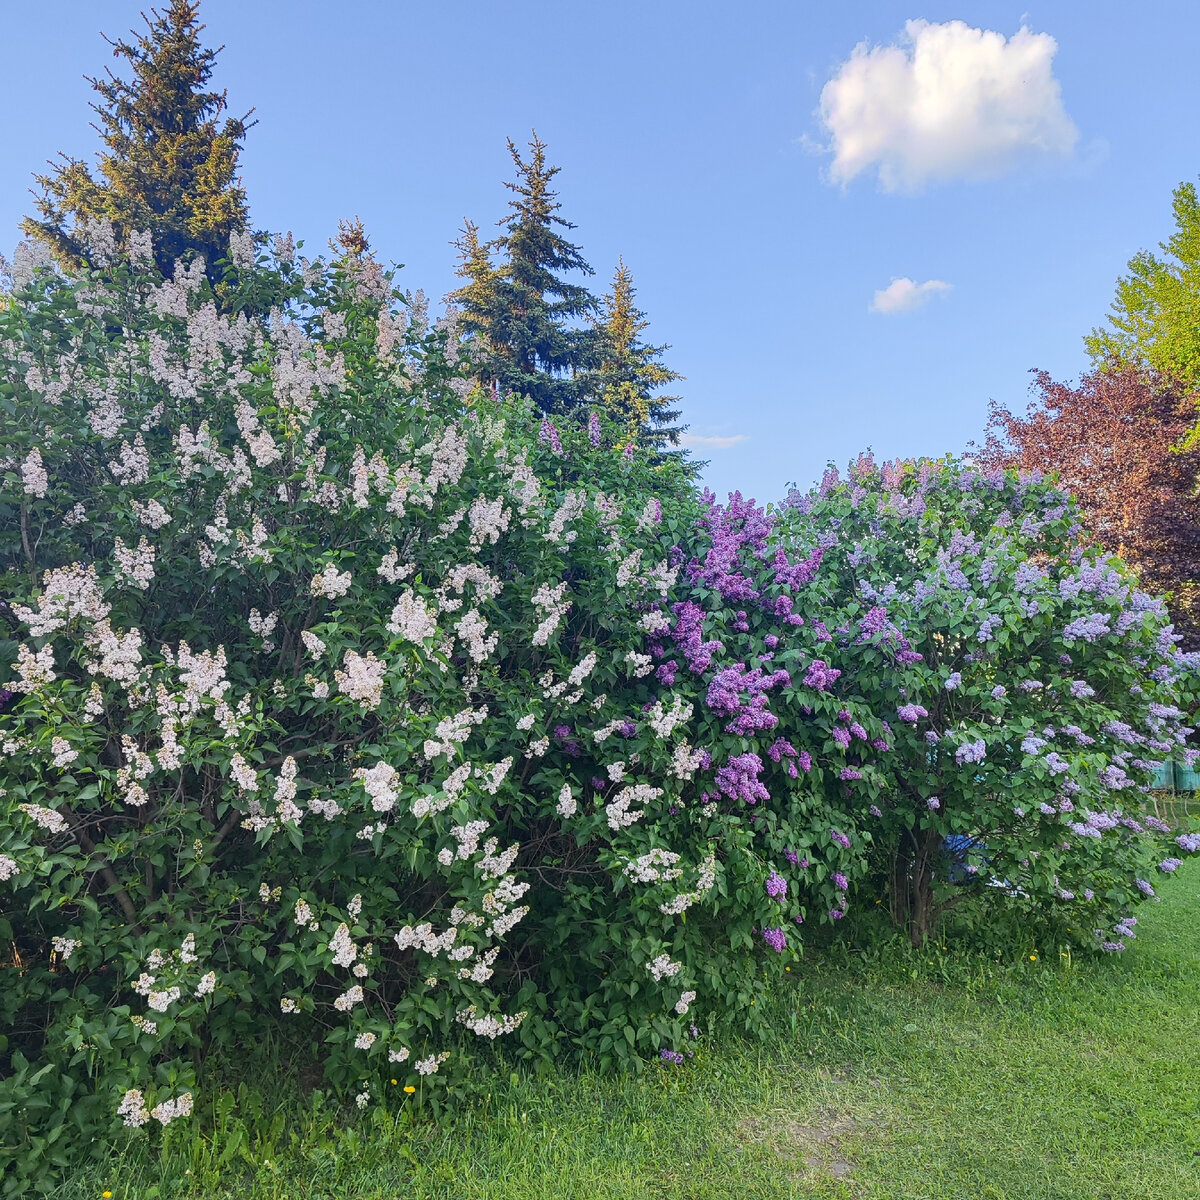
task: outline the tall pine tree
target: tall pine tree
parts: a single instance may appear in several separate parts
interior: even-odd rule
[[[684,377],[661,363],[661,357],[670,345],[649,345],[641,336],[649,325],[644,312],[635,305],[636,290],[631,271],[621,258],[614,273],[611,289],[600,302],[599,313],[592,323],[597,336],[596,367],[584,380],[588,391],[613,419],[626,424],[633,438],[661,452],[668,445],[677,445],[683,428],[675,424],[680,413],[678,396],[653,394],[659,388]]]
[[[227,255],[230,234],[245,230],[248,217],[246,197],[236,174],[248,117],[219,119],[227,107],[226,93],[205,90],[218,52],[201,47],[197,0],[173,0],[164,14],[152,9],[147,31],[131,42],[105,40],[131,65],[133,78],[125,82],[108,71],[106,79],[88,78],[101,100],[93,104],[105,149],[99,157],[97,179],[85,163],[66,156],[46,175],[36,177],[43,190],[37,202],[40,218],[26,217],[23,231],[47,242],[61,263],[71,269],[86,264],[86,247],[76,235],[80,221],[111,221],[119,240],[136,230],[151,230],[158,267],[169,276],[177,259],[196,251],[210,264]]]
[[[504,185],[514,193],[509,215],[498,223],[504,232],[488,244],[479,243],[477,227],[469,222],[457,244],[460,255],[458,274],[468,282],[448,296],[460,309],[461,326],[480,341],[480,377],[504,390],[530,396],[545,413],[559,413],[577,406],[585,396],[582,373],[594,364],[596,335],[592,328],[576,324],[593,313],[597,303],[586,287],[563,278],[565,273],[593,274],[578,248],[557,231],[575,226],[557,215],[560,206],[550,185],[559,168],[546,165],[545,144],[533,133],[527,161],[510,138],[507,145],[516,170],[516,179]]]

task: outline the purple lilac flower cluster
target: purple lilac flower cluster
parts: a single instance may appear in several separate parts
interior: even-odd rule
[[[780,738],[775,740],[768,750],[768,755],[773,762],[777,763],[786,758],[786,769],[789,777],[794,779],[798,777],[797,765],[806,772],[810,771],[812,766],[811,756],[807,750],[797,751],[791,743],[785,739]]]
[[[783,928],[765,928],[761,930],[761,935],[765,943],[772,949],[781,954],[786,948],[786,935]]]
[[[730,799],[739,799],[749,804],[770,800],[770,793],[758,777],[764,768],[760,757],[749,751],[730,758],[729,762],[716,772],[716,784],[722,794]]]
[[[676,617],[676,623],[672,631],[672,637],[677,647],[683,654],[689,668],[693,673],[701,674],[707,670],[714,654],[723,649],[723,644],[717,640],[703,641],[704,610],[693,601],[687,600],[674,604],[672,610]]]
[[[842,674],[841,669],[831,668],[825,660],[816,659],[809,665],[803,681],[805,686],[813,688],[818,691],[828,691],[832,685]]]
[[[1113,614],[1094,612],[1077,618],[1064,627],[1062,635],[1065,642],[1083,641],[1089,643],[1094,643],[1111,632],[1109,628]]]
[[[981,738],[973,742],[966,743],[958,747],[955,752],[955,760],[958,765],[971,764],[982,762],[986,756],[987,747],[985,739]]]
[[[716,674],[709,685],[706,702],[715,713],[734,718],[725,728],[727,732],[745,737],[761,731],[769,731],[777,725],[779,719],[768,710],[766,692],[776,686],[790,686],[790,676],[787,671],[780,670],[767,675],[762,668],[747,669],[744,664],[738,663],[724,669]],[[746,703],[741,700],[743,692],[750,698]]]
[[[753,500],[744,500],[739,491],[731,493],[726,507],[717,505],[713,496],[706,491],[703,498],[707,503],[707,511],[698,524],[709,533],[710,545],[703,562],[694,559],[689,565],[688,575],[693,582],[705,584],[715,589],[726,601],[741,602],[759,600],[761,592],[741,569],[741,552],[746,545],[760,558],[766,551],[772,523],[763,509],[756,507]]]
[[[557,429],[553,421],[548,416],[543,419],[539,432],[539,441],[548,445],[554,454],[561,454],[563,449]]]

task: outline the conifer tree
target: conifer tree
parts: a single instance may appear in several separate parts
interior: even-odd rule
[[[641,338],[649,323],[644,312],[635,305],[636,290],[631,271],[621,257],[614,272],[611,289],[600,302],[599,314],[592,322],[597,335],[596,368],[585,380],[589,391],[612,418],[625,423],[636,440],[657,449],[677,444],[682,428],[674,423],[680,415],[677,396],[655,395],[655,390],[684,377],[662,364],[661,357],[670,345],[650,345]]]
[[[493,365],[503,352],[494,335],[494,317],[496,306],[496,289],[499,273],[492,261],[490,245],[479,241],[479,226],[466,217],[459,238],[453,244],[459,253],[459,265],[455,273],[467,282],[450,296],[459,309],[459,328],[476,343],[482,373],[490,385],[493,381]]]
[[[249,117],[218,119],[227,108],[226,93],[205,90],[218,52],[201,47],[197,0],[173,0],[164,14],[152,9],[147,31],[131,42],[105,39],[132,68],[132,80],[87,77],[101,100],[91,105],[101,120],[96,127],[105,146],[99,157],[97,178],[84,162],[65,156],[48,174],[35,177],[43,192],[36,202],[41,218],[26,217],[23,231],[46,241],[63,266],[74,269],[87,264],[85,243],[77,235],[80,222],[111,221],[119,241],[134,231],[151,230],[158,269],[171,275],[176,259],[196,252],[210,265],[227,254],[231,234],[245,230],[248,216],[245,192],[237,179],[238,160]]]
[[[575,226],[556,214],[561,207],[550,185],[559,168],[547,165],[544,145],[534,131],[527,161],[510,138],[507,143],[518,177],[504,184],[515,196],[509,202],[510,214],[498,223],[504,232],[486,245],[479,244],[476,227],[469,223],[457,245],[460,253],[459,276],[469,281],[447,297],[461,308],[462,326],[482,340],[481,377],[504,390],[530,396],[545,413],[563,412],[582,401],[581,373],[594,363],[595,330],[571,324],[593,314],[596,302],[586,287],[563,278],[565,273],[593,274],[579,248],[557,231]],[[492,253],[499,255],[499,265],[492,266]]]

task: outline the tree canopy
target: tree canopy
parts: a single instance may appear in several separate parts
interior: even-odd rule
[[[517,176],[504,184],[513,194],[509,214],[498,223],[504,232],[488,243],[479,243],[477,226],[468,220],[461,238],[455,243],[460,255],[459,276],[468,281],[448,297],[461,308],[463,329],[480,340],[481,376],[504,390],[531,397],[545,413],[561,413],[578,405],[582,394],[580,375],[594,360],[594,335],[590,329],[573,324],[594,313],[596,301],[586,287],[567,278],[572,273],[590,276],[593,272],[579,248],[560,233],[575,227],[557,214],[561,207],[551,183],[561,168],[547,164],[546,146],[533,132],[527,159],[509,138],[508,147]],[[492,255],[499,255],[499,265],[493,265]]]
[[[597,367],[590,381],[590,391],[613,419],[625,425],[633,436],[655,449],[678,444],[681,428],[675,423],[680,415],[679,396],[655,395],[656,390],[683,377],[665,366],[660,358],[669,345],[650,345],[641,337],[649,324],[646,315],[635,303],[636,290],[631,270],[621,257],[614,272],[611,289],[602,299],[593,326],[598,336]]]
[[[1084,342],[1098,369],[1111,362],[1149,367],[1180,382],[1186,389],[1200,388],[1200,198],[1194,183],[1183,182],[1173,192],[1174,232],[1160,247],[1163,258],[1143,249],[1129,261],[1127,273],[1119,278],[1106,327],[1094,329]]]
[[[88,78],[100,100],[93,104],[104,149],[99,156],[96,175],[84,161],[65,155],[37,180],[42,190],[36,204],[40,217],[26,217],[22,230],[48,244],[60,264],[72,270],[88,264],[86,226],[108,222],[122,243],[132,231],[152,231],[156,266],[169,277],[176,259],[201,254],[209,265],[227,254],[231,234],[246,230],[248,218],[247,196],[238,179],[239,156],[249,116],[220,118],[227,108],[226,92],[207,89],[219,48],[202,47],[197,0],[174,0],[163,14],[151,9],[147,30],[130,41],[108,39],[115,57],[126,59],[133,78],[122,80],[109,71],[104,78]]]

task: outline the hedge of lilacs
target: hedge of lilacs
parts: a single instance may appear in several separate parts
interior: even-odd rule
[[[1000,906],[1013,910],[1059,941],[1117,952],[1136,935],[1135,904],[1154,895],[1154,879],[1177,868],[1180,853],[1200,850],[1200,837],[1159,820],[1145,795],[1158,765],[1171,756],[1193,763],[1185,715],[1195,707],[1196,656],[1179,653],[1163,602],[1144,593],[1118,558],[1097,558],[1081,545],[1077,511],[1066,496],[1039,476],[982,470],[961,461],[876,464],[863,455],[842,482],[834,468],[811,495],[793,495],[777,516],[776,537],[794,555],[819,555],[826,596],[843,607],[825,631],[826,657],[841,670],[834,692],[867,701],[890,721],[891,751],[877,756],[845,729],[832,734],[859,754],[844,786],[844,804],[872,835],[874,891],[888,893],[893,917],[919,944],[943,912],[993,885],[976,917],[995,922]]]
[[[1061,908],[1094,944],[1118,945],[1168,836],[1140,811],[1148,764],[1183,738],[1181,672],[1160,605],[1138,594],[1118,563],[1082,562],[1069,508],[1051,487],[953,464],[856,465],[852,480],[768,511],[735,495],[719,506],[593,415],[552,424],[518,401],[471,392],[463,344],[365,255],[307,263],[287,240],[235,239],[219,313],[200,263],[158,277],[145,235],[120,250],[96,227],[97,274],[64,280],[26,247],[0,312],[0,491],[7,677],[0,719],[0,896],[14,951],[0,967],[0,1003],[9,1031],[0,1112],[16,1192],[65,1155],[77,1129],[156,1129],[192,1112],[205,1049],[249,1047],[272,1022],[315,1050],[332,1085],[364,1108],[410,1089],[439,1102],[464,1087],[472,1060],[499,1038],[518,1057],[681,1062],[698,1030],[731,1020],[752,1028],[763,991],[816,926],[832,926],[891,886],[895,918],[919,940],[945,902],[971,894],[1043,919]],[[940,847],[950,833],[977,839],[962,871],[981,886],[951,889]]]
[[[91,230],[96,273],[65,280],[25,247],[0,312],[1,497],[7,661],[0,725],[0,894],[14,949],[0,967],[0,997],[7,1033],[0,1116],[17,1191],[66,1154],[82,1129],[163,1127],[193,1111],[201,1050],[251,1046],[271,1022],[316,1040],[328,1080],[363,1107],[408,1089],[443,1098],[464,1078],[476,1048],[500,1037],[525,1057],[588,1050],[602,1063],[656,1056],[680,1061],[699,1026],[752,1018],[767,964],[780,970],[806,911],[839,911],[847,879],[863,869],[847,810],[811,781],[845,771],[845,749],[829,745],[816,761],[781,735],[782,712],[834,711],[819,668],[797,681],[769,664],[771,640],[812,637],[788,598],[812,564],[751,558],[760,582],[740,584],[729,546],[757,538],[754,512],[706,516],[704,561],[688,567],[702,506],[671,466],[655,465],[593,416],[557,428],[516,403],[469,393],[452,328],[428,329],[419,299],[402,295],[371,258],[299,261],[289,240],[238,239],[225,270],[235,317],[218,313],[199,262],[158,277],[146,235],[119,250],[103,227]],[[268,319],[247,316],[265,297],[282,301]]]

